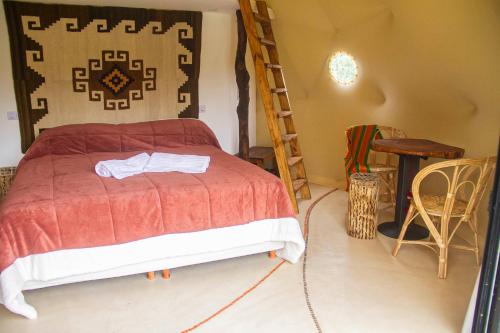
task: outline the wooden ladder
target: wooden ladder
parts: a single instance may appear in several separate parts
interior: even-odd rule
[[[265,1],[256,1],[258,13],[254,13],[251,6],[250,0],[239,0],[242,16],[254,62],[258,88],[263,102],[269,131],[272,139],[277,163],[281,178],[286,187],[296,214],[298,210],[296,193],[300,191],[301,198],[310,199],[311,195],[297,134],[294,124],[289,98],[275,40],[267,5]],[[268,69],[272,74],[274,79],[275,87],[271,88],[268,78]],[[274,93],[278,96],[280,111],[276,111],[273,97]],[[263,45],[267,51],[270,62],[266,63],[262,49]],[[263,37],[260,38],[256,23],[259,23],[262,28]],[[283,121],[284,134],[280,129],[280,121]],[[291,168],[295,168],[295,175],[293,180]],[[289,155],[284,147],[289,144]]]

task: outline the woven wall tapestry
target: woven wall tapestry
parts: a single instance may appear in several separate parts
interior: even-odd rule
[[[113,7],[101,7],[66,5],[51,5],[6,1],[4,5],[9,29],[14,79],[20,126],[23,153],[42,129],[67,124],[96,122],[101,123],[121,123],[182,117],[198,118],[198,85],[201,45],[202,16],[201,12],[157,10]]]

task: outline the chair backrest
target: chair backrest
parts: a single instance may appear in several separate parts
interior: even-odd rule
[[[444,178],[446,186],[446,197],[440,223],[448,223],[458,194],[460,200],[467,202],[466,208],[463,217],[467,217],[474,213],[485,191],[488,180],[495,166],[496,156],[483,159],[460,159],[441,162],[433,164],[424,168],[415,176],[412,186],[412,192],[415,204],[419,210],[423,219],[426,220],[427,224],[432,224],[431,219],[423,207],[420,194],[421,182],[430,175],[438,175]]]
[[[369,164],[375,164],[378,162],[386,166],[392,166],[397,167],[397,155],[394,154],[370,151],[369,159],[368,157]],[[381,126],[377,126],[379,132],[382,136],[382,138],[387,139],[405,138],[407,137],[404,131],[392,127],[386,126]],[[376,157],[379,156],[379,158]]]
[[[347,152],[345,158],[344,157],[347,177],[351,174],[357,172],[365,173],[370,171],[368,162],[368,158],[371,147],[371,142],[376,138],[380,138],[380,134],[377,125],[358,125],[350,127],[345,131],[347,143]]]
[[[382,133],[383,138],[387,139],[400,138],[405,138],[407,137],[404,131],[392,127],[386,126],[378,126],[379,131]]]

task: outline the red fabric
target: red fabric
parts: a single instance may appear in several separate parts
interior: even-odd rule
[[[346,190],[349,190],[350,176],[354,173],[367,173],[371,172],[368,162],[369,155],[372,143],[374,139],[381,139],[382,135],[377,126],[378,125],[359,125],[348,128],[346,131],[347,144],[348,148],[345,158],[345,165],[347,184]]]
[[[94,247],[128,242],[169,233],[190,232],[242,224],[261,219],[295,216],[285,188],[277,177],[251,164],[223,152],[211,130],[199,120],[183,119],[124,125],[72,125],[47,130],[36,140],[20,164],[16,177],[7,196],[0,206],[0,272],[20,257],[64,249]],[[150,152],[154,151],[184,154],[210,155],[211,159],[208,171],[202,174],[162,173],[148,173],[119,180],[112,178],[101,178],[95,174],[94,167],[98,161],[112,159],[124,159],[143,151]]]

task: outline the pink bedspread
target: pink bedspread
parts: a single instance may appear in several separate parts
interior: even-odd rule
[[[20,164],[16,178],[6,198],[0,205],[0,272],[20,257],[64,249],[94,247],[128,242],[169,233],[191,232],[242,224],[261,219],[287,217],[294,215],[285,187],[278,178],[259,168],[222,151],[212,131],[201,121],[189,119],[178,119],[144,123],[117,125],[89,124],[64,126],[47,130],[38,137]],[[154,151],[188,154],[211,155],[209,170],[203,174],[161,173],[149,173],[133,176],[122,180],[98,177],[93,168],[98,161],[112,159],[124,159],[141,152]]]

